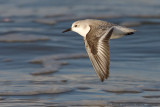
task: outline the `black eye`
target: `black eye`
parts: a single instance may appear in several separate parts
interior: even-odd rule
[[[77,25],[73,26],[76,27],[77,27]]]

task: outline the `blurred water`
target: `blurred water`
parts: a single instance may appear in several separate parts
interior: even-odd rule
[[[7,0],[3,1],[1,0],[0,3],[0,81],[0,105],[3,106],[23,107],[46,106],[83,106],[81,105],[90,106],[112,106],[110,107],[119,106],[143,106],[147,107],[154,106],[160,106],[160,48],[160,35],[160,0],[135,0],[134,1],[128,0],[111,1],[101,0],[102,1],[94,0],[83,0],[79,1],[69,0],[62,1],[56,0],[52,1],[48,0],[13,0]],[[82,37],[75,33],[71,32],[64,34],[60,33],[70,26],[74,20],[85,18],[96,18],[96,17],[103,20],[118,24],[128,23],[129,26],[137,30],[137,32],[133,35],[114,40],[110,40],[111,59],[110,78],[103,83],[101,83],[93,69],[91,64],[86,54]],[[138,26],[133,26],[132,23],[138,23]]]

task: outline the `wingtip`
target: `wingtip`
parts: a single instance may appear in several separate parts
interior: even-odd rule
[[[102,83],[103,81],[104,83],[104,79],[100,79]]]
[[[101,82],[104,82],[105,79],[108,79],[109,75],[105,76],[104,78],[100,78]]]

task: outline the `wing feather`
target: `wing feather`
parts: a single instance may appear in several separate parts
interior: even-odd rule
[[[106,33],[100,36],[101,37],[97,39],[89,39],[92,37],[86,38],[89,36],[95,37],[96,38],[96,35],[90,35],[88,34],[84,39],[87,52],[89,56],[91,62],[98,76],[103,83],[104,79],[107,79],[109,75],[109,71],[110,57],[109,42],[109,38],[111,37],[113,30],[113,28],[110,28]]]

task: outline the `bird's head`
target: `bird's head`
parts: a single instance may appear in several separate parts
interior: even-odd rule
[[[64,31],[63,30],[63,34],[64,32],[73,31],[79,34],[84,37],[85,37],[90,30],[90,28],[89,24],[84,21],[85,20],[79,20],[81,21],[77,21],[72,24],[71,28],[67,29]]]

